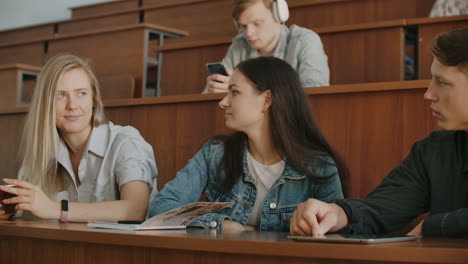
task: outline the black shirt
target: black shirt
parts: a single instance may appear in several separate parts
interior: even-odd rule
[[[385,177],[382,183],[363,200],[349,199],[335,201],[345,210],[349,220],[349,226],[342,231],[360,234],[377,234],[394,232],[405,226],[422,213],[430,212],[430,216],[423,222],[423,236],[461,236],[468,237],[468,131],[435,131],[427,138],[414,144],[408,157]]]

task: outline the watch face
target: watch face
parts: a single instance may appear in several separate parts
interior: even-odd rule
[[[68,200],[62,200],[61,203],[61,207],[62,211],[68,211]]]

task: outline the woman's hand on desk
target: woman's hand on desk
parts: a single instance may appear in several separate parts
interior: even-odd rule
[[[49,199],[45,193],[39,187],[27,182],[21,180],[11,179],[3,179],[8,184],[15,185],[17,188],[7,187],[1,187],[3,191],[17,195],[14,197],[4,200],[3,203],[8,204],[17,204],[15,208],[16,211],[23,210],[29,211],[36,216],[42,219],[56,220],[60,218],[61,210],[60,204]]]
[[[2,208],[2,204],[0,202],[0,220],[7,220],[13,215],[9,213],[7,215],[5,212]]]
[[[333,203],[327,203],[314,199],[311,199],[299,204],[291,219],[290,226],[290,231],[291,235],[308,236],[322,236],[328,232],[335,232],[346,226],[348,221],[347,217],[343,209],[339,206]]]
[[[423,227],[424,220],[422,220],[417,226],[408,233],[407,234],[407,235],[412,236],[421,236],[423,235],[423,231],[422,227]]]

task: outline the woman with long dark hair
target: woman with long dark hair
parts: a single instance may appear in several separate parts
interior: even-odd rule
[[[260,57],[242,62],[236,68],[230,80],[227,94],[219,104],[221,108],[225,110],[226,126],[237,131],[229,136],[218,136],[210,139],[188,164],[185,168],[178,172],[176,178],[167,184],[150,204],[150,216],[159,214],[186,204],[198,201],[204,192],[209,202],[234,202],[232,207],[208,214],[191,223],[191,225],[209,228],[234,228],[238,229],[253,228],[262,231],[289,231],[290,219],[298,204],[310,198],[328,201],[343,197],[340,181],[340,175],[344,178],[346,169],[338,156],[328,143],[312,117],[307,99],[297,74],[288,63],[273,57]]]

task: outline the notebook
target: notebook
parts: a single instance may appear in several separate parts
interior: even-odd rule
[[[152,217],[141,223],[137,223],[130,221],[126,223],[126,221],[116,223],[110,222],[88,221],[88,227],[112,229],[129,230],[151,230],[174,229],[184,229],[189,224],[204,214],[232,206],[233,202],[217,202],[213,203],[209,202],[196,202],[178,208]]]

